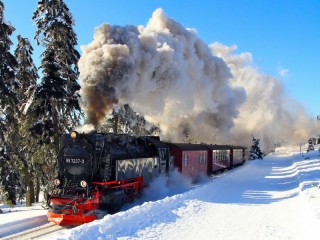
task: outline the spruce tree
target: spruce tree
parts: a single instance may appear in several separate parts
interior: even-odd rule
[[[0,77],[0,105],[2,112],[1,114],[5,114],[3,112],[10,104],[10,107],[14,106],[17,102],[15,91],[17,87],[15,80],[15,69],[17,65],[16,59],[10,52],[10,47],[13,43],[10,39],[10,37],[15,30],[16,29],[4,20],[4,3],[0,0]]]
[[[18,43],[15,54],[18,64],[16,77],[21,87],[17,91],[17,97],[18,95],[20,113],[17,117],[19,120],[19,124],[17,128],[17,134],[20,138],[15,140],[18,142],[14,145],[16,156],[19,160],[20,164],[20,174],[22,174],[24,179],[24,189],[27,193],[26,205],[29,206],[35,201],[35,197],[33,193],[34,186],[33,182],[37,179],[35,175],[35,162],[33,158],[34,151],[37,151],[36,143],[36,139],[31,136],[29,131],[36,117],[33,112],[29,109],[33,100],[38,77],[37,69],[32,59],[33,49],[28,39],[24,38],[19,35],[18,37]]]
[[[251,160],[259,159],[263,159],[263,152],[261,150],[259,145],[260,139],[253,138],[255,137],[253,135],[252,138],[253,136],[252,142],[252,146],[250,151],[249,158]]]
[[[19,184],[19,175],[15,168],[15,164],[10,156],[12,143],[11,142],[11,138],[15,129],[16,121],[15,115],[17,112],[17,107],[18,101],[16,91],[19,85],[15,78],[15,73],[17,65],[17,62],[15,58],[10,52],[10,48],[12,44],[10,37],[15,30],[16,29],[4,20],[4,12],[5,8],[2,0],[0,0],[0,182],[2,186],[2,194],[5,199],[13,204],[16,204],[16,188]]]
[[[4,3],[0,0],[0,113],[2,121],[7,119],[7,123],[10,123],[10,120],[13,120],[13,114],[16,110],[15,107],[18,102],[17,99],[15,90],[16,90],[18,86],[15,80],[15,73],[17,65],[17,62],[15,58],[10,52],[10,47],[13,43],[10,39],[10,37],[15,30],[15,28],[9,24],[4,20]]]
[[[82,114],[78,101],[78,91],[80,87],[77,81],[79,73],[77,65],[80,55],[75,48],[77,44],[77,38],[75,32],[73,31],[74,21],[72,16],[63,0],[39,0],[37,8],[33,14],[33,19],[36,23],[37,29],[35,33],[35,39],[38,45],[44,46],[44,51],[41,56],[41,65],[42,75],[41,82],[37,87],[35,91],[33,103],[31,107],[35,115],[38,116],[31,129],[31,134],[37,137],[39,143],[37,152],[33,154],[34,160],[37,164],[36,168],[42,171],[37,173],[44,186],[47,186],[54,175],[55,160],[59,149],[59,138],[60,134],[71,130],[75,125],[79,125]],[[44,195],[47,196],[48,187],[44,188]]]
[[[45,49],[41,56],[42,57],[41,66],[43,76],[40,84],[35,91],[34,108],[35,113],[40,116],[32,129],[34,134],[42,135],[40,143],[48,144],[52,142],[57,149],[60,134],[66,131],[70,131],[75,125],[78,125],[82,113],[78,101],[78,91],[80,87],[77,80],[79,74],[77,65],[80,55],[75,48],[77,44],[77,38],[75,32],[73,31],[74,21],[72,16],[63,0],[39,0],[37,8],[33,15],[33,19],[38,27],[35,36],[38,45],[42,45]]]
[[[17,92],[17,96],[20,103],[20,110],[25,116],[28,111],[29,106],[32,102],[37,83],[37,80],[39,77],[37,69],[32,59],[33,49],[29,40],[18,35],[17,37],[18,41],[17,47],[14,53],[17,61],[18,65],[16,73],[16,78],[18,81],[20,86]]]
[[[316,141],[316,139],[314,138],[310,138],[308,142],[308,145],[307,152],[315,150],[314,149],[314,145]]]

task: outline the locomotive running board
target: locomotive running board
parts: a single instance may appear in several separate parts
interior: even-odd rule
[[[77,226],[82,224],[91,222],[97,219],[95,215],[71,215],[59,214],[53,213],[49,211],[47,215],[48,215],[48,219],[49,221],[61,226]]]

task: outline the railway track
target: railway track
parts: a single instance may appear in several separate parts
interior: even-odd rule
[[[0,239],[7,240],[16,240],[35,239],[44,239],[50,235],[56,232],[66,229],[65,227],[62,227],[58,225],[56,225],[52,223],[48,223],[41,226],[24,231],[11,235],[5,237]]]

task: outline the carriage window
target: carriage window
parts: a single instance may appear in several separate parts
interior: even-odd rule
[[[188,165],[188,157],[187,153],[184,153],[184,166],[187,167]]]
[[[163,159],[164,158],[163,153],[163,149],[160,148],[159,151],[159,155],[160,159]]]
[[[160,159],[167,159],[168,157],[168,153],[166,148],[159,148],[159,155]]]
[[[218,158],[217,156],[217,161],[224,161],[228,160],[228,151],[224,150],[219,150],[218,152],[217,150]]]
[[[243,157],[243,151],[241,150],[234,150],[234,156],[238,159],[242,159]]]

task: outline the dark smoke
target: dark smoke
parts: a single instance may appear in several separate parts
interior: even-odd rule
[[[185,28],[174,20],[167,17],[162,9],[157,9],[154,13],[146,26],[113,26],[105,24],[96,29],[93,42],[83,48],[83,55],[79,62],[82,101],[81,103],[86,113],[86,123],[91,124],[96,127],[103,122],[106,116],[116,104],[124,104],[129,103],[133,110],[144,116],[147,121],[160,126],[163,140],[182,141],[186,139],[194,142],[223,143],[251,146],[251,135],[261,139],[264,152],[272,149],[275,143],[304,143],[315,131],[315,123],[305,112],[301,105],[286,95],[283,86],[277,78],[261,74],[255,67],[250,53],[235,54],[236,46],[229,47],[216,43],[209,47],[198,38],[194,30]]]
[[[188,126],[188,133],[194,140],[211,142],[226,134],[234,125],[234,120],[239,114],[238,109],[245,98],[244,90],[239,87],[231,87],[230,83],[231,73],[224,61],[212,54],[208,46],[197,37],[194,30],[186,29],[180,24],[166,16],[162,9],[157,9],[153,14],[146,27],[126,26],[113,26],[105,24],[96,29],[93,42],[83,48],[83,55],[79,62],[82,101],[82,105],[86,113],[86,123],[92,124],[96,126],[102,123],[105,117],[111,110],[115,104],[122,104],[129,103],[132,108],[143,115],[147,121],[161,126],[162,136],[168,139],[179,141],[185,137],[185,126]]]

